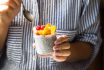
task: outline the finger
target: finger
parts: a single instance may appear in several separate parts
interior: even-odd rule
[[[16,9],[17,6],[15,2],[13,1],[15,0],[9,0],[11,1],[7,3],[11,8]]]
[[[7,12],[8,17],[12,17],[11,18],[13,17],[15,13],[13,9],[14,8],[9,7],[8,11]]]
[[[10,6],[4,5],[0,5],[0,14],[5,13],[9,7]]]
[[[70,56],[71,54],[72,53],[68,50],[61,50],[57,51],[54,51],[53,55],[56,56]]]
[[[53,46],[53,50],[61,50],[70,49],[70,44],[68,43],[64,43],[62,44]]]
[[[4,13],[10,9],[14,10],[15,9],[16,11],[17,7],[18,6],[16,6],[14,1],[13,0],[9,0],[7,3],[0,5],[0,12],[3,13]],[[12,14],[13,14],[13,13],[12,12]]]
[[[63,62],[67,60],[67,57],[57,56],[53,56],[53,59],[58,62]]]
[[[58,38],[57,39],[55,42],[56,46],[58,44],[60,44],[69,40],[69,37],[65,35],[63,35]]]
[[[22,1],[20,0],[14,0],[15,4],[18,6],[20,6]]]
[[[21,6],[21,0],[9,0],[6,2],[4,2],[0,5],[8,5],[14,8],[19,7],[17,6]]]
[[[0,3],[0,5],[7,5],[12,7],[16,6],[13,4],[15,3],[14,0],[4,0],[4,1]]]
[[[20,1],[22,0],[10,0],[10,1],[6,3],[8,5],[14,9],[16,9],[16,8],[21,6],[21,2]]]
[[[4,4],[10,1],[11,0],[0,0],[0,4]]]
[[[9,9],[7,11],[9,17],[13,17],[13,19],[15,15],[16,17],[16,15],[19,11],[20,7],[16,7],[16,6],[13,7],[9,6]]]

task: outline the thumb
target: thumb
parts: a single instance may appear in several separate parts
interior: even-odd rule
[[[0,4],[4,4],[10,1],[8,0],[0,0]]]
[[[9,7],[10,6],[4,5],[0,5],[0,13],[2,13],[6,11]]]

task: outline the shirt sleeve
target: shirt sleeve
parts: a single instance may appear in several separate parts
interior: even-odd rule
[[[96,45],[98,40],[98,35],[97,37],[99,30],[99,20],[100,22],[99,17],[99,4],[98,0],[84,0],[87,2],[84,2],[84,8],[82,13],[81,16],[79,24],[79,25],[78,29],[79,27],[77,39],[82,41],[89,42],[94,45]]]
[[[81,41],[88,42],[92,44],[92,46],[91,46],[93,51],[92,52],[92,56],[90,60],[93,60],[98,52],[98,51],[100,47],[101,42],[100,33],[100,29],[99,24],[100,26],[99,12],[99,0],[84,0],[83,3],[83,7],[84,5],[83,11],[82,11],[80,20],[78,30],[78,36],[77,34],[76,39]]]

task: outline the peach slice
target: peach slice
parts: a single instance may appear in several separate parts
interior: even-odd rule
[[[54,34],[56,31],[56,26],[51,26],[51,34]]]

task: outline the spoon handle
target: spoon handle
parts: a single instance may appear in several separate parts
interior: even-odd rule
[[[42,21],[41,17],[40,13],[41,15],[40,6],[40,0],[37,0],[38,6],[39,16],[39,20],[38,25],[42,25]]]
[[[23,10],[27,10],[26,9],[24,5],[23,1],[22,0],[21,4],[22,2]]]
[[[32,14],[30,13],[31,12],[26,9],[24,3],[23,5],[23,0],[22,2],[23,10],[23,14],[26,19],[31,22],[32,22],[34,18]]]

